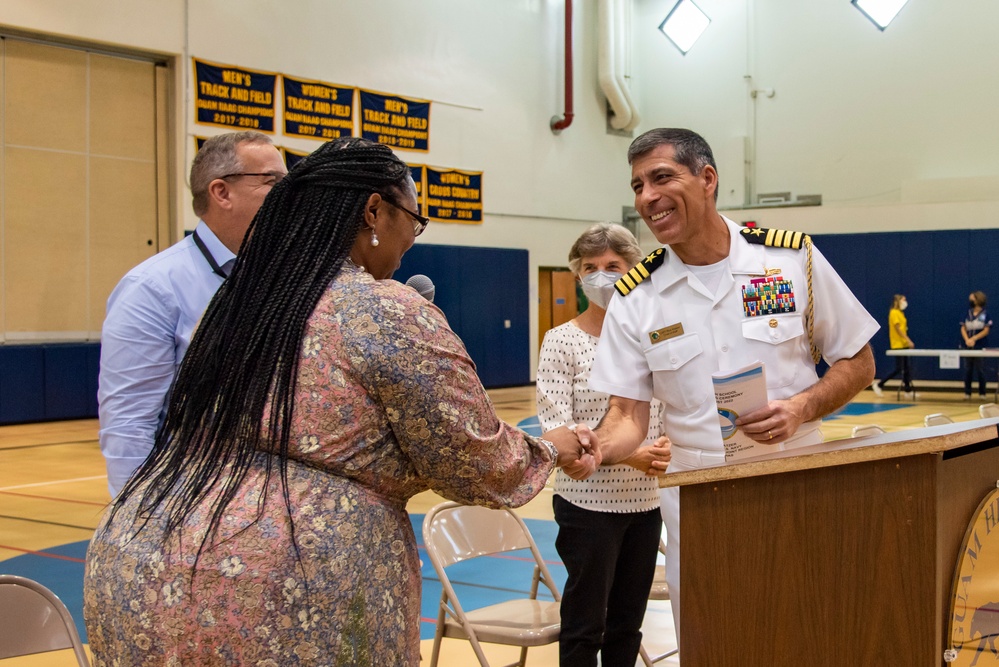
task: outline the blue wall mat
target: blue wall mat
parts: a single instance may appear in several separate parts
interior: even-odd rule
[[[435,303],[447,316],[450,326],[461,339],[474,362],[481,380],[486,388],[530,384],[529,288],[528,255],[527,250],[518,250],[417,244],[407,252],[394,278],[403,283],[414,274],[425,274],[434,282],[436,289]]]
[[[888,347],[887,316],[894,293],[905,293],[910,304],[906,312],[910,336],[919,348],[956,349],[961,343],[959,324],[966,310],[967,296],[971,291],[981,290],[999,300],[999,276],[994,268],[995,249],[999,240],[999,229],[830,235],[813,235],[814,242],[882,327],[872,340],[879,378],[894,369],[895,361],[884,354]],[[963,370],[940,369],[937,358],[912,358],[914,380],[962,380]],[[988,378],[995,380],[996,361],[986,360]],[[990,337],[991,347],[999,347],[999,340]]]
[[[44,357],[43,348],[38,345],[0,345],[0,423],[14,423],[34,421],[41,421],[45,419],[45,406]]]
[[[0,345],[0,424],[6,424],[52,420],[97,417],[97,385],[99,358],[99,343],[82,343],[25,344]]]
[[[88,348],[87,355],[87,373],[88,379],[87,394],[89,407],[88,414],[94,417],[98,416],[98,399],[100,352],[101,348],[99,342]]]
[[[96,400],[96,394],[91,376],[90,351],[98,344],[80,343],[78,344],[53,344],[44,346],[45,402],[45,418],[50,420],[65,419],[77,419],[93,416],[92,407]],[[94,400],[90,400],[93,392]]]

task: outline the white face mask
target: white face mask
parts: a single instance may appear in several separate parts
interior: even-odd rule
[[[581,278],[581,284],[583,292],[592,303],[604,309],[606,309],[612,296],[615,292],[614,285],[624,274],[618,273],[601,271],[597,271],[586,275]]]
[[[906,309],[908,304],[906,300],[902,300],[899,304],[899,308],[902,310]]]

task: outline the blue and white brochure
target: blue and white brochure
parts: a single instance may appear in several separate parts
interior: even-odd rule
[[[721,433],[725,450],[726,462],[768,454],[779,450],[778,441],[766,444],[753,440],[734,424],[740,416],[766,406],[768,399],[764,362],[758,361],[747,366],[727,372],[715,373],[712,377]]]

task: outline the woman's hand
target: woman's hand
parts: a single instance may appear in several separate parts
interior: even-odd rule
[[[667,436],[661,436],[652,445],[640,447],[636,452],[622,462],[643,472],[649,476],[658,476],[664,474],[671,458],[671,442]]]

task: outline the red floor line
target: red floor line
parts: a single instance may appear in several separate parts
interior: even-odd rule
[[[46,496],[5,491],[0,491],[0,494],[29,498],[49,500],[74,504],[90,505],[94,506],[105,507],[109,504],[107,503],[92,501],[75,500],[71,499]]]
[[[81,563],[87,562],[83,559],[56,554],[40,551],[36,551],[0,544],[0,549],[6,549],[32,555]]]

